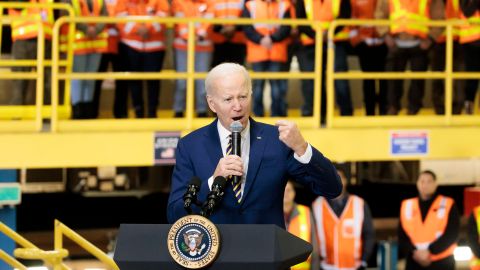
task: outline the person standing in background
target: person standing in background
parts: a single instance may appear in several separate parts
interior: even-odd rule
[[[211,66],[214,67],[221,63],[228,62],[238,63],[243,65],[245,63],[246,53],[246,46],[245,44],[246,40],[242,25],[224,24],[222,25],[214,25],[211,34],[214,46],[212,61]],[[210,0],[214,17],[214,18],[225,19],[233,19],[240,18],[243,10],[245,0]]]
[[[480,206],[476,206],[472,211],[470,215],[468,220],[467,231],[467,241],[470,248],[473,254],[472,259],[470,263],[470,270],[480,270],[480,237],[479,239],[480,231]]]
[[[160,72],[162,68],[165,54],[165,25],[157,22],[135,22],[131,21],[119,26],[120,31],[122,51],[126,51],[127,65],[127,70],[134,72]],[[169,14],[169,6],[167,0],[120,0],[117,10],[117,17],[136,16],[150,16],[167,17]],[[132,99],[136,118],[141,118],[145,117],[145,108],[143,94],[143,81],[139,80],[129,80],[129,88],[132,94]],[[146,80],[148,97],[147,105],[147,118],[156,118],[159,101],[160,91],[160,80]]]
[[[462,12],[460,17],[470,23],[460,26],[459,41],[463,49],[465,61],[465,70],[468,72],[480,72],[480,0],[460,0],[460,4]],[[479,79],[470,79],[466,80],[465,91],[465,103],[464,108],[466,114],[473,114],[475,106],[474,102],[478,88]]]
[[[51,59],[51,49],[52,29],[54,21],[54,17],[53,10],[49,9],[30,8],[24,9],[8,9],[8,15],[12,17],[25,18],[30,18],[33,20],[14,20],[11,24],[11,35],[13,43],[12,46],[12,57],[15,59],[30,59],[32,60],[37,58],[38,34],[39,30],[36,21],[37,19],[42,21],[45,40],[45,50],[44,55],[45,59]],[[16,79],[13,82],[13,89],[12,96],[9,102],[10,105],[25,105],[30,80]],[[45,68],[44,73],[44,104],[50,104],[51,94],[51,68]],[[27,72],[32,70],[32,67],[12,67],[12,71],[17,72]],[[28,3],[36,3],[53,4],[54,0],[29,0]]]
[[[337,169],[339,175],[343,186],[342,193],[337,198],[329,199],[323,197],[319,197],[313,202],[312,207],[317,229],[320,261],[320,270],[342,270],[347,269],[366,270],[368,260],[372,254],[375,243],[375,235],[372,216],[367,203],[361,198],[355,195],[352,195],[347,192],[347,180],[343,170]]]
[[[252,68],[254,72],[281,72],[282,66],[287,60],[287,54],[288,39],[291,29],[290,25],[274,25],[270,24],[256,23],[257,24],[244,26],[245,35],[247,36],[247,61],[252,64]],[[284,0],[252,0],[245,3],[242,18],[261,19],[290,19],[290,1]],[[274,80],[270,79],[271,97],[272,101],[271,104],[270,117],[287,116],[287,106],[285,89],[282,89],[281,80]],[[265,116],[263,101],[263,96],[265,83],[266,79],[258,79],[253,81],[253,111],[256,116]]]
[[[207,72],[210,66],[213,48],[213,42],[210,37],[211,27],[210,23],[195,23],[195,55],[194,68],[195,72]],[[213,18],[212,3],[207,0],[172,0],[172,11],[175,18]],[[175,37],[174,41],[175,57],[175,67],[177,72],[187,72],[187,50],[188,24],[184,23],[175,24]],[[175,113],[174,117],[183,117],[186,105],[186,79],[177,79],[176,83],[173,108]],[[207,104],[205,98],[205,91],[204,80],[196,80],[194,84],[195,86],[195,96],[196,112],[198,117],[207,117]]]
[[[383,40],[377,32],[375,27],[371,26],[351,26],[349,30],[350,38],[350,42],[359,59],[360,67],[363,72],[381,72],[385,71],[385,64],[387,53],[387,48]],[[387,80],[378,80],[379,89],[377,95],[376,79],[363,79],[363,96],[365,108],[365,112],[368,117],[376,114],[376,107],[378,103],[378,114],[385,115],[387,110]],[[377,0],[351,0],[352,8],[352,19],[374,19]]]
[[[311,211],[309,207],[295,203],[296,192],[292,181],[288,181],[285,188],[283,206],[285,221],[285,226],[287,231],[296,236],[312,244],[313,250],[311,256],[304,262],[291,267],[292,270],[315,270],[319,269],[317,238],[314,219]]]
[[[100,64],[101,54],[107,51],[108,47],[108,35],[104,23],[77,23],[73,48],[74,53],[73,70],[74,73],[83,72],[97,72]],[[72,119],[89,119],[93,118],[95,113],[93,110],[92,102],[94,96],[95,80],[81,80],[75,79],[71,81],[71,103],[73,108]],[[108,15],[105,3],[101,0],[68,0],[72,5],[76,16],[95,16],[106,16]],[[63,44],[66,44],[67,35],[63,35]],[[64,31],[68,31],[68,25],[64,26]]]
[[[398,234],[399,252],[402,257],[406,255],[406,270],[451,270],[455,269],[455,260],[453,254],[454,250],[457,245],[460,227],[460,219],[458,211],[452,198],[437,194],[437,184],[436,175],[431,171],[427,170],[421,172],[417,180],[417,189],[420,196],[402,201],[400,212],[400,223],[398,229]]]

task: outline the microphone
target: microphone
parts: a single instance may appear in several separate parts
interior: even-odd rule
[[[184,209],[189,213],[187,214],[192,214],[191,204],[193,203],[197,204],[197,194],[200,188],[201,182],[202,181],[198,178],[199,177],[193,176],[187,188],[187,190],[183,197],[184,203]]]
[[[212,189],[211,190],[207,197],[207,201],[204,204],[202,208],[201,215],[205,217],[209,217],[212,213],[214,209],[221,200],[223,199],[225,186],[227,181],[225,177],[221,176],[217,176],[214,180],[212,185]]]
[[[241,132],[243,128],[242,124],[238,121],[233,121],[230,126],[230,127],[232,134],[232,154],[241,157]],[[241,180],[241,176],[240,176],[234,175],[236,176],[232,176],[232,180],[233,186],[236,186]]]

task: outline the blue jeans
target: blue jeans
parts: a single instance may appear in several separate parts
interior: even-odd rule
[[[72,106],[82,102],[92,102],[93,100],[95,85],[95,80],[71,80],[71,100]],[[91,54],[74,55],[73,72],[97,72],[100,64],[101,57],[101,53],[89,53]]]
[[[285,98],[287,89],[283,88],[280,80],[269,80],[271,88],[271,97],[272,99],[270,116],[287,116],[287,106]],[[253,80],[253,111],[256,116],[264,116],[263,97],[263,93],[265,82],[264,78],[259,80]],[[262,62],[258,62],[252,63],[253,71],[258,72],[277,72],[281,71],[282,66],[281,62],[264,61]]]
[[[173,108],[175,112],[184,112],[186,104],[186,80],[176,80],[176,89],[174,97],[174,104]],[[206,113],[207,109],[206,94],[204,80],[195,80],[195,99],[196,109],[197,113]],[[195,52],[195,59],[194,68],[196,72],[208,72],[210,65],[212,53],[210,52]],[[176,71],[181,72],[186,72],[187,66],[187,51],[175,49],[175,57]]]

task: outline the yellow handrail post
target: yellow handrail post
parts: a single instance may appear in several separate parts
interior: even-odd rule
[[[327,105],[326,116],[326,124],[327,128],[331,128],[333,123],[332,122],[334,114],[335,91],[334,86],[334,62],[335,52],[334,33],[334,29],[338,26],[334,20],[330,25],[327,34],[328,34],[327,41],[327,56],[326,79],[326,96],[327,100],[326,105]]]
[[[61,23],[66,19],[62,17],[63,18],[59,18],[53,26],[52,35],[52,66],[51,71],[52,75],[51,84],[51,132],[57,132],[58,128],[58,107],[59,99],[58,101],[59,93],[59,81],[58,77],[59,71],[59,35]]]
[[[2,48],[2,44],[3,38],[2,40],[3,32],[3,20],[0,20],[0,56],[1,54]],[[3,6],[0,5],[0,15],[3,15],[4,14],[4,10]]]
[[[195,50],[195,22],[191,20],[188,24],[188,29],[187,52],[187,72],[188,78],[187,76],[186,93],[186,109],[187,125],[187,129],[191,129],[195,110],[194,105],[195,91],[198,91],[198,89],[194,89],[194,78],[193,76],[195,72],[195,58],[194,54]]]
[[[0,249],[0,260],[2,260],[14,268],[21,270],[27,270],[27,267],[22,264],[17,260],[5,252],[4,250]]]
[[[320,128],[321,114],[321,101],[322,97],[321,93],[322,83],[322,76],[323,46],[323,25],[319,22],[314,24],[316,34],[315,37],[315,48],[314,71],[315,75],[314,80],[314,92],[313,99],[314,97],[313,106],[313,122],[314,120],[313,127],[316,128]]]
[[[36,70],[37,68],[36,90],[36,110],[35,125],[37,131],[41,131],[42,127],[42,115],[44,94],[45,88],[44,79],[45,69],[44,71],[45,51],[45,34],[44,27],[41,21],[37,21],[39,32],[37,38],[37,65]]]
[[[445,124],[450,126],[452,119],[452,108],[453,86],[453,79],[452,75],[453,67],[453,51],[452,24],[447,24],[446,29],[446,47],[445,70],[446,73],[445,80]]]

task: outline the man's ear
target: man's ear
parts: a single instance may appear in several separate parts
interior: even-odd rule
[[[209,95],[206,96],[207,102],[209,107],[212,112],[216,113],[215,106],[214,107],[214,102],[213,98]]]

